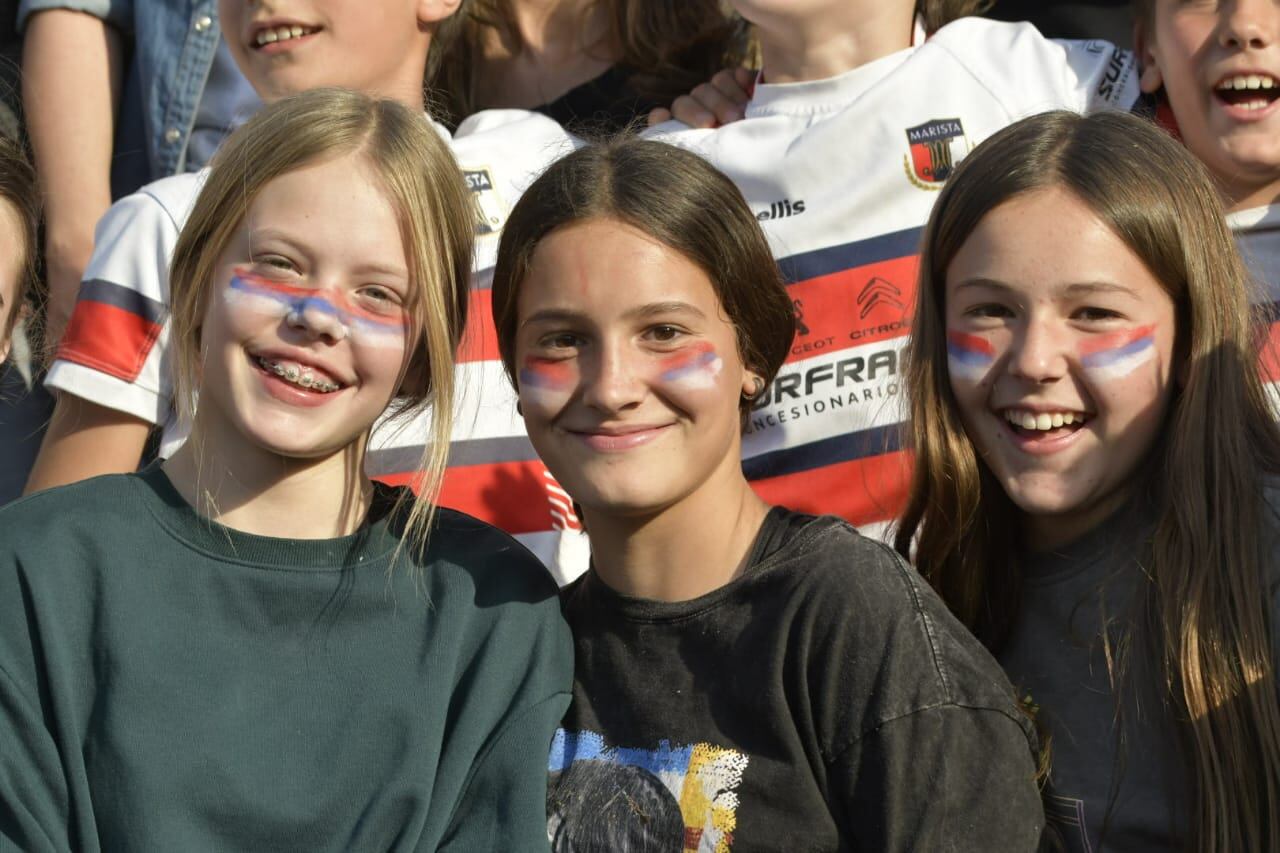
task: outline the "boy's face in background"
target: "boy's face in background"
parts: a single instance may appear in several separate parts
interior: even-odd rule
[[[1280,202],[1280,0],[1154,0],[1150,21],[1138,24],[1137,43],[1143,64],[1142,88],[1149,93],[1164,89],[1185,145],[1209,168],[1221,184],[1229,209],[1244,209]]]
[[[264,100],[271,101],[308,89],[326,86],[339,86],[395,99],[421,110],[423,99],[423,73],[434,27],[455,11],[459,0],[219,0],[219,13],[223,35],[241,71]]]

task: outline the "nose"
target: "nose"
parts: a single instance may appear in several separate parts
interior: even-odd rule
[[[583,378],[583,403],[605,414],[619,413],[639,404],[644,397],[646,386],[639,354],[630,352],[622,345],[609,346],[602,344],[598,349],[592,364],[584,365]]]
[[[1263,49],[1275,43],[1280,32],[1280,4],[1273,0],[1235,0],[1230,7],[1230,11],[1225,15],[1220,34],[1220,40],[1225,47]]]
[[[312,339],[325,339],[335,342],[346,338],[346,326],[345,319],[340,309],[326,298],[312,295],[301,299],[293,303],[286,320],[290,327],[302,332]]]
[[[1067,341],[1060,329],[1047,320],[1032,318],[1015,335],[1009,355],[1008,372],[1037,383],[1053,382],[1066,374],[1068,362]]]

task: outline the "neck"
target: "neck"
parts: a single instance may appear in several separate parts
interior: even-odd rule
[[[914,21],[912,10],[899,4],[882,4],[882,8],[874,12],[865,11],[866,4],[851,4],[850,20],[831,21],[826,15],[819,20],[803,19],[787,19],[781,15],[765,20],[755,21],[761,48],[763,73],[767,83],[790,83],[814,81],[834,77],[910,46]]]
[[[537,58],[552,61],[570,61],[601,36],[606,22],[602,6],[592,0],[511,0],[511,13],[525,53]]]
[[[163,465],[166,474],[183,498],[202,516],[230,528],[252,534],[293,539],[323,539],[349,535],[359,528],[367,514],[373,489],[363,471],[364,441],[357,442],[327,457],[316,459],[296,459],[275,454],[243,441],[231,443],[220,441],[197,424],[190,439]]]
[[[709,483],[676,504],[654,515],[638,517],[612,515],[606,511],[585,510],[587,528],[591,534],[593,563],[598,576],[613,589],[626,595],[660,601],[687,601],[724,586],[744,571],[750,548],[769,509],[744,480],[736,455],[732,472],[737,481],[724,484],[729,488],[708,488]]]
[[[1280,203],[1280,178],[1257,183],[1237,183],[1230,185],[1224,184],[1221,195],[1224,207],[1229,213],[1272,205]]]

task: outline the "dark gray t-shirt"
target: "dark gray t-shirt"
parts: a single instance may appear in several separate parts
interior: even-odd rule
[[[548,825],[554,850],[913,851],[1023,851],[1036,849],[1044,816],[1034,781],[1033,733],[999,667],[911,568],[885,545],[862,537],[843,521],[774,509],[761,529],[742,577],[695,600],[673,603],[631,598],[615,593],[592,572],[565,590],[565,614],[573,631],[576,659],[573,701],[551,748]]]
[[[1118,701],[1112,689],[1103,640],[1104,627],[1115,649],[1138,617],[1136,609],[1146,576],[1142,565],[1156,521],[1150,509],[1130,505],[1077,541],[1056,551],[1023,556],[1024,584],[1019,621],[999,659],[1019,692],[1037,705],[1051,738],[1052,765],[1045,798],[1047,819],[1073,853],[1168,851],[1182,849],[1187,830],[1187,776],[1172,728],[1152,691],[1154,655],[1135,634]],[[1275,540],[1280,492],[1267,489],[1270,554],[1280,554]],[[1272,625],[1280,618],[1274,588],[1265,592],[1272,600]]]

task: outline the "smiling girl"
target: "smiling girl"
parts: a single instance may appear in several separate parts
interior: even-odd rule
[[[571,652],[550,577],[513,539],[473,519],[432,505],[447,449],[453,398],[453,354],[464,326],[472,217],[463,180],[440,136],[407,107],[342,90],[315,90],[268,107],[227,141],[178,242],[173,265],[173,326],[181,400],[199,392],[192,437],[168,462],[137,474],[105,476],[24,499],[0,512],[0,839],[21,849],[544,850],[545,750],[568,699]],[[421,465],[421,494],[374,484],[361,472],[370,429],[392,400],[405,413],[432,406],[434,435]]]
[[[551,750],[548,830],[555,850],[632,849],[644,838],[657,849],[865,850],[1034,850],[1042,823],[1030,726],[997,666],[898,556],[836,518],[804,515],[764,504],[744,478],[739,453],[746,413],[787,356],[796,328],[791,304],[756,219],[730,181],[695,155],[657,143],[630,140],[576,153],[552,166],[525,194],[508,219],[495,268],[493,307],[502,359],[516,386],[531,440],[552,473],[578,504],[592,539],[592,567],[563,593],[576,651],[575,697]]]
[[[1002,663],[1053,734],[1047,810],[1072,850],[1280,850],[1280,706],[1274,669],[1279,516],[1280,442],[1255,370],[1246,278],[1205,171],[1176,142],[1150,124],[1128,116],[1051,113],[1025,120],[994,136],[969,155],[938,200],[924,238],[920,289],[907,367],[918,468],[896,544]]]

